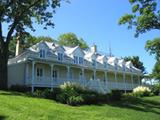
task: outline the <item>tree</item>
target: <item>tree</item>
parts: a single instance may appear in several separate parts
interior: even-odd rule
[[[131,61],[133,65],[134,66],[139,69],[144,73],[145,73],[145,68],[143,64],[143,62],[141,62],[138,56],[134,56],[130,57],[124,57],[124,59],[127,63],[127,61]]]
[[[155,55],[156,60],[159,61],[160,61],[160,38],[156,38],[153,40],[148,40],[146,43],[145,47],[146,51],[148,51],[151,55]]]
[[[139,34],[144,33],[153,29],[157,29],[160,30],[160,7],[158,7],[160,4],[157,0],[129,0],[129,1],[132,6],[132,13],[130,14],[126,14],[120,18],[119,23],[120,25],[124,24],[128,24],[128,29],[132,28],[134,26],[136,29],[135,37],[138,37]]]
[[[153,78],[158,81],[160,82],[160,61],[157,61],[156,64],[155,64],[151,75],[152,77]]]
[[[61,34],[58,38],[58,42],[60,45],[71,46],[69,47],[74,47],[78,45],[81,47],[79,48],[85,49],[89,48],[87,44],[82,38],[78,39],[76,35],[73,33],[64,33],[66,34]]]
[[[0,89],[6,89],[7,87],[7,66],[9,54],[9,45],[11,40],[14,40],[11,38],[15,35],[23,36],[23,33],[26,33],[28,29],[35,31],[33,24],[33,23],[37,22],[36,23],[43,25],[44,29],[45,29],[49,26],[54,27],[54,24],[52,20],[53,14],[54,14],[57,7],[60,7],[60,4],[62,0],[2,0],[0,3]],[[4,34],[3,31],[3,27],[4,25],[8,27],[8,31],[7,34]]]
[[[28,36],[23,36],[23,40],[21,37],[22,40],[20,42],[20,47],[23,51],[24,50],[37,43],[41,41],[46,41],[51,42],[55,41],[53,42],[58,42],[52,38],[48,36],[40,36],[36,37],[31,35],[26,35]],[[14,57],[15,56],[16,44],[17,40],[16,37],[13,37],[13,39],[10,43],[9,48],[9,55],[10,57]]]

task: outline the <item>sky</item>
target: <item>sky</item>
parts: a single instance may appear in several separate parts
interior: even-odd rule
[[[78,37],[82,37],[91,47],[94,44],[96,44],[99,51],[108,52],[109,46],[109,42],[111,47],[112,53],[113,55],[118,57],[131,56],[139,56],[141,61],[143,62],[145,67],[148,72],[151,72],[155,62],[154,57],[155,56],[151,56],[146,52],[144,48],[147,40],[151,40],[157,37],[158,37],[159,31],[155,31],[155,30],[142,34],[137,38],[134,38],[135,29],[128,30],[126,25],[119,26],[118,23],[119,18],[126,13],[130,13],[131,11],[131,7],[128,1],[128,0],[115,0],[70,0],[70,4],[66,3],[62,3],[61,7],[57,9],[56,14],[55,14],[53,19],[55,24],[55,28],[54,29],[50,28],[46,30],[42,30],[44,29],[40,26],[35,24],[36,31],[30,34],[37,36],[49,36],[55,39],[61,34],[71,32],[75,33]]]

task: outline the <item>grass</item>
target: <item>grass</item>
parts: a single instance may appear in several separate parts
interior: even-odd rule
[[[126,99],[120,102],[110,104],[100,105],[90,105],[75,107],[70,106],[61,104],[51,100],[36,98],[28,97],[25,95],[20,93],[10,92],[0,91],[0,120],[159,120],[160,118],[160,96],[142,98],[140,99],[133,99],[131,102]]]

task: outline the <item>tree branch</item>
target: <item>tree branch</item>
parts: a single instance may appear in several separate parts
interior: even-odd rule
[[[23,11],[19,14],[20,15],[15,16],[14,21],[11,27],[11,28],[8,33],[7,36],[6,40],[6,44],[9,44],[10,40],[15,28],[16,28],[16,26],[21,19],[24,13],[34,6],[40,2],[42,1],[40,0],[38,0],[35,2]]]

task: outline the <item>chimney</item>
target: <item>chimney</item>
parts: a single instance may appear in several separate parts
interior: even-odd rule
[[[92,48],[91,46],[91,51],[95,53],[97,52],[97,45],[93,44]]]
[[[19,36],[15,39],[17,39],[16,47],[15,56],[18,56],[20,53],[20,36]]]

